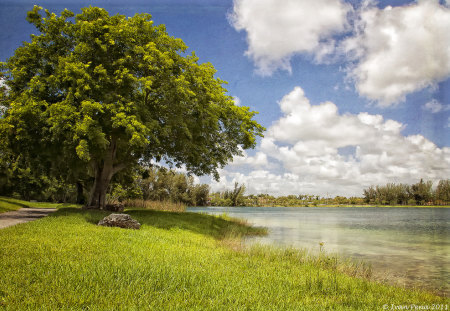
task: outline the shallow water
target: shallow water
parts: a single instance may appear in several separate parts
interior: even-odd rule
[[[230,216],[246,219],[253,225],[266,227],[270,230],[267,236],[247,239],[247,243],[266,243],[291,246],[319,251],[319,243],[323,242],[325,252],[342,254],[342,256],[364,261],[371,264],[375,279],[384,279],[410,287],[418,286],[436,291],[448,296],[450,289],[449,285],[450,275],[450,209],[438,208],[389,208],[353,207],[349,208],[329,207],[315,207],[293,208],[278,207],[256,208],[247,207],[243,208],[211,207],[207,208],[189,208],[188,211],[216,214],[226,213]]]

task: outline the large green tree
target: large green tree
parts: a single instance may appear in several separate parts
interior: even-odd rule
[[[115,174],[124,169],[140,164],[163,160],[171,165],[185,165],[188,171],[199,175],[212,174],[217,178],[217,169],[223,166],[235,155],[240,154],[240,148],[254,148],[256,136],[261,135],[264,129],[253,118],[255,113],[248,108],[236,106],[223,86],[225,82],[215,77],[216,69],[209,63],[200,64],[194,53],[188,55],[183,41],[168,35],[163,25],[155,26],[149,14],[138,14],[130,18],[120,15],[111,16],[103,9],[95,7],[84,8],[79,16],[65,9],[59,16],[35,6],[26,19],[40,31],[15,51],[14,55],[3,64],[1,73],[8,88],[1,101],[7,109],[0,121],[1,146],[14,154],[27,158],[30,166],[46,167],[48,171],[74,181],[90,176],[93,181],[87,205],[104,208],[107,186]]]

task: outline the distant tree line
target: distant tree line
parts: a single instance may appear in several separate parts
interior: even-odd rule
[[[343,196],[327,197],[322,197],[318,195],[314,195],[302,194],[298,195],[276,196],[265,194],[257,194],[245,195],[246,186],[235,183],[233,190],[212,193],[210,204],[214,206],[235,206],[258,207],[272,207],[277,206],[284,207],[307,206],[333,206],[337,205],[341,206],[370,205],[450,205],[450,179],[440,181],[434,189],[432,181],[421,180],[417,183],[411,185],[390,183],[384,186],[371,186],[363,191],[363,197],[347,197]]]
[[[333,198],[327,198],[316,195],[309,195],[305,194],[281,196],[275,196],[268,194],[255,194],[245,195],[246,186],[235,183],[233,190],[227,190],[220,192],[211,193],[211,199],[210,204],[214,206],[234,206],[257,207],[285,207],[308,206],[331,205],[364,205],[364,198],[354,197],[347,198],[342,196],[337,196]]]
[[[434,190],[432,181],[425,181],[422,179],[418,183],[410,185],[406,184],[401,184],[389,183],[384,186],[371,186],[364,190],[364,200],[366,204],[389,205],[450,205],[450,179],[440,180],[436,188]]]

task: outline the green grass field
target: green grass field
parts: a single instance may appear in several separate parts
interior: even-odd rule
[[[12,198],[2,197],[0,195],[0,213],[17,210],[21,208],[54,208],[73,207],[77,207],[77,204],[59,203],[37,202],[30,202]]]
[[[140,230],[100,227],[95,225],[107,212],[69,208],[61,208],[49,217],[0,230],[0,310],[238,310],[382,310],[383,305],[418,305],[449,304],[449,300],[421,291],[408,290],[371,282],[363,276],[364,272],[329,256],[310,257],[305,251],[288,249],[284,250],[260,246],[245,248],[240,245],[239,237],[255,234],[265,234],[265,229],[252,228],[241,222],[225,217],[217,217],[200,214],[167,212],[143,210],[127,210],[129,214],[143,225]]]

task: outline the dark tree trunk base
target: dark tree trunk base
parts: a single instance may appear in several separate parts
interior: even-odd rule
[[[124,205],[119,203],[120,204],[106,204],[103,209],[97,206],[83,206],[82,209],[85,210],[102,210],[116,212],[123,212],[125,207]]]
[[[76,203],[79,204],[83,204],[87,203],[84,201],[86,201],[83,194],[83,187],[82,183],[78,181],[76,184],[77,190],[77,194]]]

